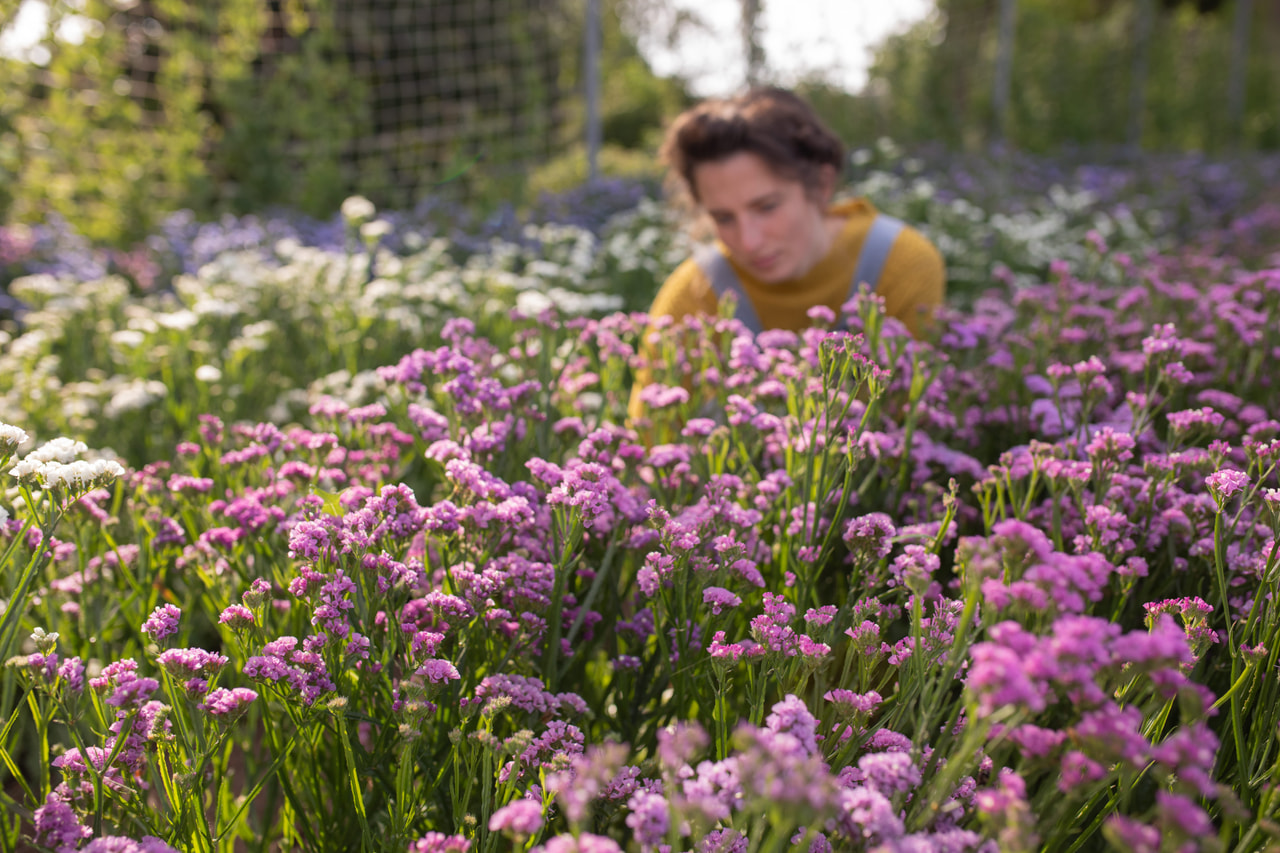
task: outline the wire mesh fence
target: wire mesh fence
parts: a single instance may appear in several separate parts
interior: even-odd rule
[[[616,30],[619,14],[641,28],[656,10],[688,6],[683,0],[0,0],[0,221],[40,221],[60,214],[94,239],[129,243],[173,209],[190,208],[204,215],[284,207],[327,216],[351,193],[365,194],[381,207],[410,208],[429,195],[463,200],[521,198],[533,170],[577,146],[585,149],[595,175],[598,151],[630,120],[618,92],[625,77],[600,58],[599,17]],[[937,0],[930,15],[877,45],[866,91],[831,100],[828,117],[850,143],[883,137],[972,148],[998,140],[1033,151],[1073,146],[1163,148],[1280,147],[1280,4],[1238,0]],[[743,80],[790,82],[766,50],[777,0],[732,0],[742,19],[723,34],[693,27],[689,52],[707,54],[710,40],[739,44]],[[628,144],[650,157],[653,137],[631,129]]]
[[[576,84],[561,73],[564,55],[578,48],[570,9],[556,0],[58,0],[25,0],[0,22],[11,35],[34,2],[45,20],[35,39],[0,51],[6,84],[0,102],[0,207],[19,220],[55,213],[86,222],[96,237],[127,235],[154,219],[153,213],[183,207],[244,212],[278,205],[327,214],[349,193],[364,193],[381,206],[409,207],[429,192],[466,198],[516,185],[528,164],[546,158],[561,141],[566,92]]]

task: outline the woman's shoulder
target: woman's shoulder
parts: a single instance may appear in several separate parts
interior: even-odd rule
[[[667,316],[680,317],[695,313],[714,313],[717,301],[706,275],[694,256],[690,256],[673,271],[659,289],[650,312],[653,317]]]

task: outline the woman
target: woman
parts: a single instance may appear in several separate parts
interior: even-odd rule
[[[945,278],[942,257],[926,238],[859,198],[831,204],[844,161],[843,145],[799,96],[777,88],[756,88],[735,98],[706,100],[679,116],[668,131],[660,153],[677,191],[713,224],[717,240],[680,265],[662,286],[649,313],[652,318],[716,314],[720,299],[730,291],[737,293],[737,317],[753,330],[780,329],[799,331],[811,324],[808,312],[813,306],[828,306],[836,315],[864,281],[884,300],[886,312],[916,334],[944,296]],[[636,392],[630,405],[633,420],[644,412]]]

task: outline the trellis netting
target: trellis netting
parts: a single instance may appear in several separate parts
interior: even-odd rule
[[[41,219],[52,211],[77,220],[91,237],[120,240],[139,236],[158,214],[182,207],[243,212],[279,205],[328,214],[349,194],[360,192],[383,207],[408,208],[429,192],[465,197],[506,194],[504,182],[520,176],[550,151],[560,128],[565,89],[562,60],[579,47],[562,0],[24,0],[16,12],[0,17],[0,69],[7,83],[0,95],[0,217],[21,220]]]

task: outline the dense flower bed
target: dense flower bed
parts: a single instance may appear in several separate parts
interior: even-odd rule
[[[813,330],[748,337],[728,319],[663,327],[654,339],[649,423],[620,427],[645,328],[642,315],[568,316],[543,302],[501,317],[445,321],[438,342],[375,370],[363,401],[316,397],[295,424],[223,420],[190,401],[191,439],[126,472],[68,439],[36,447],[15,427],[0,427],[9,481],[0,565],[9,595],[0,628],[7,669],[0,751],[14,779],[4,833],[50,849],[101,849],[640,850],[1131,850],[1262,849],[1274,838],[1280,708],[1277,695],[1280,414],[1276,409],[1280,272],[1189,253],[1132,258],[1094,242],[1035,285],[998,284],[942,320],[933,340],[914,342],[865,294],[846,306],[851,334],[817,310]],[[261,285],[227,261],[227,282],[240,290]]]
[[[499,341],[509,336],[508,309],[534,314],[546,307],[597,318],[611,311],[647,308],[663,276],[688,254],[689,240],[640,183],[602,182],[562,196],[545,197],[521,218],[508,208],[482,219],[439,199],[428,199],[412,212],[380,212],[356,198],[332,221],[322,223],[285,215],[234,217],[203,224],[177,213],[145,244],[125,253],[90,246],[63,226],[0,229],[0,410],[39,440],[70,434],[139,466],[196,434],[196,415],[207,410],[227,420],[293,421],[323,394],[340,395],[352,406],[373,401],[374,370],[421,346],[434,346],[448,316],[474,317],[480,333]],[[1261,201],[1280,168],[1280,159],[1262,158],[1233,170],[1197,157],[1164,158],[1154,165],[1073,166],[1039,158],[909,158],[888,144],[854,154],[852,194],[868,196],[884,209],[920,226],[947,258],[951,302],[970,306],[994,278],[1024,287],[1045,279],[1055,259],[1090,279],[1118,270],[1097,262],[1108,251],[1142,259],[1148,251],[1213,239],[1222,250],[1265,266],[1280,227],[1280,208],[1262,206],[1247,219],[1239,218],[1240,200]],[[1230,211],[1238,214],[1233,229],[1222,228]],[[16,310],[21,322],[3,319]]]

